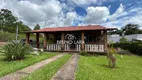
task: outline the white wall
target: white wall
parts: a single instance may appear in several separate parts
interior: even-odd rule
[[[133,34],[131,35],[125,35],[125,37],[128,41],[132,41],[134,39],[138,39],[142,40],[142,34]],[[122,37],[123,36],[110,35],[108,35],[108,43],[110,41],[116,43],[114,42],[119,42],[119,41]]]

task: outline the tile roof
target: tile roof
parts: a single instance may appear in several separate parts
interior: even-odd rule
[[[117,28],[108,28],[98,25],[89,25],[87,26],[77,26],[63,27],[49,28],[39,29],[41,30],[34,30],[30,32],[55,32],[68,31],[79,31],[92,30],[113,30]]]

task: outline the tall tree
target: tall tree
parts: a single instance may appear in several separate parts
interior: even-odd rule
[[[26,31],[30,31],[31,29],[26,25],[24,25],[22,21],[18,21],[18,18],[14,16],[10,10],[6,9],[1,9],[0,12],[0,30],[1,30],[9,32],[15,32],[16,28],[16,27],[18,24],[19,32]]]
[[[117,34],[122,35],[122,30],[121,29],[119,30],[109,31],[108,34],[110,35]]]
[[[122,35],[122,34],[126,35],[135,34],[142,34],[142,30],[139,29],[140,26],[137,24],[128,24],[126,25],[119,30],[112,31],[108,32],[109,35],[116,34]]]
[[[136,34],[141,34],[142,32],[142,30],[139,29],[140,26],[137,24],[127,24],[126,26],[122,27],[122,31],[123,31],[125,35]]]
[[[31,28],[28,27],[30,26],[24,25],[22,21],[19,22],[17,22],[17,24],[19,28],[19,32],[26,31],[31,31]]]
[[[39,24],[36,24],[36,27],[35,25],[34,30],[39,30],[40,28]]]
[[[17,20],[18,19],[14,16],[13,16],[12,12],[7,9],[1,9],[0,12],[0,22],[1,26],[0,24],[2,30],[7,31],[9,31],[9,28],[13,27]]]

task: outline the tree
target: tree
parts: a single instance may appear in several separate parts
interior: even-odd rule
[[[119,30],[111,31],[107,33],[110,35],[115,34],[119,34],[121,37],[123,33],[125,35],[136,34],[141,34],[142,32],[142,30],[139,29],[140,26],[137,24],[128,24],[126,25]]]
[[[19,32],[27,31],[31,31],[31,27],[30,29],[27,25],[24,25],[22,21],[18,22],[17,23],[19,29]]]
[[[18,19],[14,16],[13,16],[12,12],[7,9],[1,9],[0,12],[0,27],[1,25],[0,29],[4,30],[5,31],[9,31],[9,28],[13,27],[17,20]]]
[[[26,31],[30,31],[31,29],[26,25],[24,25],[22,21],[18,21],[18,18],[14,16],[10,10],[6,9],[1,9],[0,12],[0,30],[7,31],[7,32],[11,32],[14,33],[12,32],[16,33],[15,32],[17,25],[19,29],[19,32]]]
[[[122,34],[122,30],[120,29],[121,30],[116,30],[108,32],[109,35],[118,34],[121,36]]]
[[[39,30],[40,28],[39,24],[36,24],[36,27],[35,25],[34,30]]]
[[[112,43],[108,44],[109,46],[107,57],[108,59],[108,66],[111,68],[115,68],[116,66],[116,57],[115,56],[116,52],[114,48],[113,49],[113,45],[110,44]]]
[[[141,34],[142,32],[142,30],[139,29],[140,26],[137,24],[127,24],[126,26],[122,27],[122,31],[124,32],[125,31],[124,35],[125,33],[125,35],[136,34]]]

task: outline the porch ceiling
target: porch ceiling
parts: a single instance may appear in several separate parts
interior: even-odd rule
[[[26,33],[39,33],[42,32],[40,33],[47,32],[61,32],[74,31],[81,31],[94,30],[114,30],[118,28],[108,28],[98,25],[90,25],[86,26],[74,26],[64,27],[50,28],[46,28],[38,30],[34,30]]]

